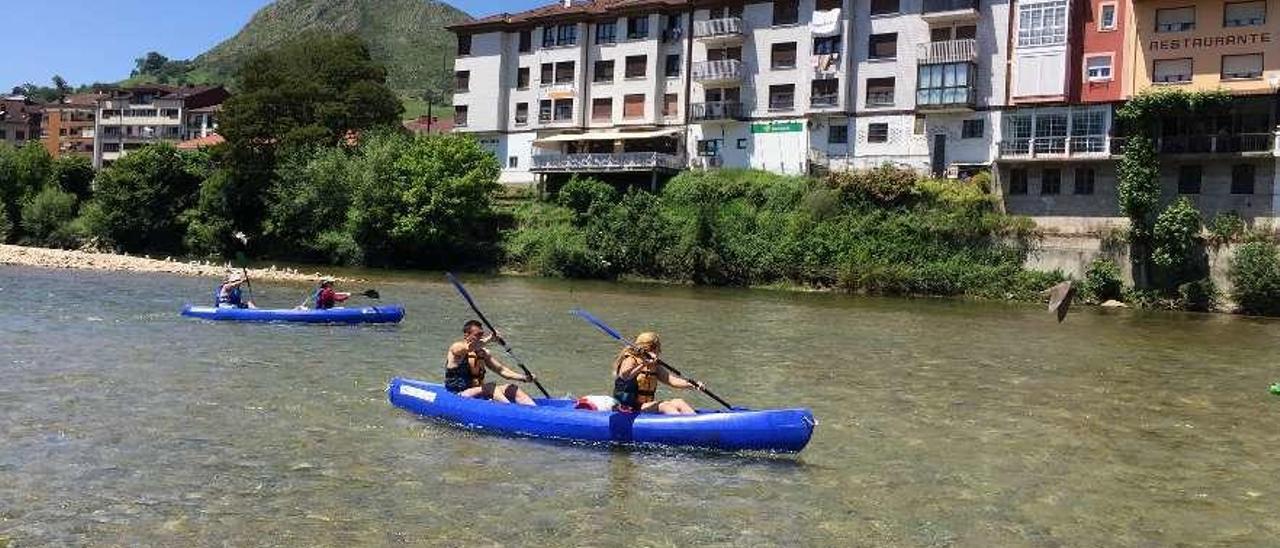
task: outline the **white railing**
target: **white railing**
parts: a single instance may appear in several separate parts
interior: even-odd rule
[[[692,79],[700,82],[719,81],[734,81],[742,79],[742,62],[733,59],[706,61],[693,63],[692,68]]]
[[[1069,137],[1047,137],[1005,140],[999,143],[999,155],[1004,158],[1034,158],[1042,156],[1057,157],[1109,157],[1117,147],[1115,138],[1104,135],[1084,135]]]
[[[971,62],[976,61],[977,55],[976,39],[959,39],[924,43],[918,45],[918,63],[927,64],[962,62]]]
[[[678,170],[684,168],[684,161],[680,156],[656,152],[629,152],[623,153],[545,154],[532,156],[532,170],[544,172],[605,172],[650,171],[658,169]]]
[[[721,37],[738,36],[742,34],[743,23],[741,18],[737,17],[724,18],[696,21],[694,23],[693,33],[695,38],[714,38]]]

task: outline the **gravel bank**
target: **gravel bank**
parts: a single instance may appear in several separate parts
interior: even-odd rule
[[[161,259],[104,253],[17,246],[0,244],[0,265],[12,265],[51,268],[161,273],[200,277],[221,277],[227,274],[231,265],[197,261],[176,261],[169,258]],[[281,269],[274,266],[266,268],[250,268],[248,272],[251,279],[283,281],[313,282],[323,275],[319,272],[304,273],[293,269]]]

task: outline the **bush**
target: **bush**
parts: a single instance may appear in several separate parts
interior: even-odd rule
[[[1085,273],[1085,277],[1082,289],[1086,298],[1099,303],[1109,300],[1120,299],[1123,292],[1123,284],[1120,270],[1114,261],[1104,258],[1096,258],[1090,264]]]
[[[1205,312],[1213,310],[1218,300],[1218,290],[1211,278],[1206,277],[1199,280],[1183,284],[1178,287],[1179,295],[1184,309],[1192,311]]]
[[[75,195],[64,191],[55,186],[49,186],[39,193],[22,208],[22,227],[26,236],[23,243],[55,247],[75,247],[79,241],[72,225],[76,217],[77,199]]]
[[[917,193],[917,184],[920,178],[918,173],[910,169],[897,167],[891,164],[884,164],[869,170],[857,170],[834,172],[828,178],[828,184],[840,190],[850,199],[856,201],[864,201],[883,206],[899,205],[910,201]]]
[[[5,207],[0,207],[0,244],[7,242],[9,237],[13,230],[13,226]]]
[[[169,144],[158,144],[141,148],[118,160],[98,174],[96,193],[85,209],[85,221],[90,234],[119,249],[128,252],[154,251],[175,253],[181,251],[189,217],[183,214],[195,204],[198,190],[208,166],[200,164],[208,159],[202,155],[181,152]]]
[[[1220,213],[1214,216],[1207,226],[1210,242],[1214,247],[1219,247],[1239,239],[1244,235],[1246,228],[1245,220],[1237,213],[1232,211]]]
[[[5,143],[0,143],[0,208],[4,208],[9,222],[8,239],[17,237],[21,231],[21,212],[23,205],[30,201],[45,185],[49,177],[52,159],[41,144],[33,141],[26,144],[19,148],[15,148]]]
[[[90,159],[82,156],[66,155],[53,161],[51,168],[51,179],[54,184],[63,191],[75,195],[81,202],[91,196],[92,185],[95,174]]]
[[[335,261],[334,245],[345,248],[343,255],[350,257],[354,240],[336,236],[345,233],[347,218],[352,201],[353,161],[345,151],[335,148],[325,148],[293,154],[279,161],[274,182],[268,193],[268,211],[263,233],[272,239],[277,254],[305,260]]]
[[[590,216],[593,209],[601,209],[613,205],[617,199],[617,192],[612,186],[593,178],[580,178],[575,175],[559,191],[556,196],[557,203],[574,211],[577,219],[581,222]]]
[[[1229,263],[1229,276],[1232,286],[1231,296],[1243,314],[1280,316],[1280,253],[1275,244],[1264,242],[1252,242],[1243,244],[1237,248]]]
[[[1199,279],[1207,268],[1203,254],[1200,233],[1202,226],[1200,213],[1187,197],[1181,197],[1168,206],[1158,217],[1152,230],[1152,262],[1158,267],[1166,288],[1174,288],[1189,280]]]

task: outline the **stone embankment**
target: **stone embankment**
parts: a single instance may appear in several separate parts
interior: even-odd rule
[[[199,277],[222,277],[236,269],[229,264],[221,264],[204,261],[180,261],[169,258],[159,259],[97,252],[26,247],[0,244],[0,265],[13,265],[49,268],[160,273]],[[313,282],[323,275],[318,272],[306,273],[290,268],[278,268],[273,265],[267,268],[248,268],[248,275],[252,279],[283,281]]]

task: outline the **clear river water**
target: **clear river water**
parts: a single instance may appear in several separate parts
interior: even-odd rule
[[[440,274],[360,272],[384,299],[408,306],[405,323],[388,327],[229,324],[179,318],[183,303],[208,300],[214,281],[167,276],[0,267],[0,545],[312,546],[316,545],[795,546],[1070,546],[1275,545],[1280,535],[1280,399],[1266,390],[1280,375],[1280,322],[1228,316],[1082,309],[1059,325],[1040,306],[933,299],[874,299],[840,295],[464,276],[480,305],[554,394],[608,394],[614,343],[567,312],[582,305],[628,334],[651,329],[663,334],[665,358],[738,406],[810,406],[821,421],[807,450],[789,457],[596,447],[476,434],[414,417],[386,403],[385,384],[394,375],[440,380],[445,349],[470,311]],[[254,288],[259,305],[293,306],[305,292],[304,286],[258,282]],[[702,407],[715,405],[704,397],[683,393]]]

